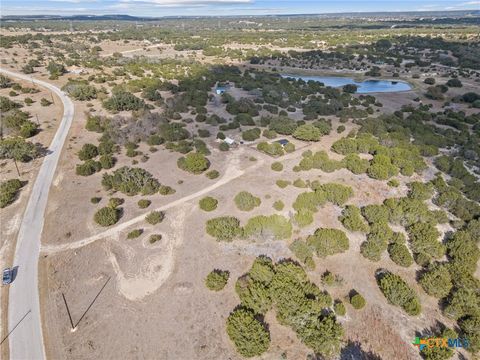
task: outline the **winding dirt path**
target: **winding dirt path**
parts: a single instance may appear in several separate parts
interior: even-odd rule
[[[72,250],[80,248],[99,240],[108,238],[116,235],[116,234],[145,219],[146,214],[131,219],[109,229],[84,239],[71,243],[59,245],[52,245],[42,246],[41,252],[45,254],[53,254],[69,250]],[[228,167],[224,175],[215,183],[196,192],[154,209],[156,211],[165,211],[199,197],[208,193],[238,178],[244,174],[246,170],[242,170],[238,168],[239,158],[243,153],[245,151],[240,151]],[[247,169],[250,171],[262,165],[264,161],[259,159],[256,164]]]

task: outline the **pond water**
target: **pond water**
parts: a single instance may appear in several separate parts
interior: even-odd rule
[[[352,84],[357,85],[357,93],[362,94],[380,92],[398,92],[411,90],[411,86],[407,83],[402,81],[382,80],[367,80],[358,82],[351,78],[347,77],[323,76],[308,76],[286,75],[281,75],[284,77],[299,79],[303,79],[305,81],[311,80],[321,82],[325,84],[325,86],[336,87],[341,87],[348,84]]]

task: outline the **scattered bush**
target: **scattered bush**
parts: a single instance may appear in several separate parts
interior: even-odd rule
[[[149,205],[150,207],[151,202],[150,200],[144,199],[140,199],[137,204],[139,208],[144,209],[148,207]]]
[[[273,207],[275,210],[279,211],[283,210],[284,206],[285,206],[283,202],[280,200],[278,200],[274,202]]]
[[[250,218],[245,226],[243,230],[243,235],[246,237],[254,237],[273,238],[274,240],[287,239],[291,238],[292,230],[292,225],[290,221],[284,217],[280,215],[274,214],[275,215],[265,216],[261,215]]]
[[[277,186],[283,189],[284,188],[288,186],[289,184],[290,186],[290,182],[286,180],[277,180],[276,183]]]
[[[407,314],[414,316],[420,314],[421,310],[420,302],[418,297],[415,293],[401,277],[395,274],[388,272],[384,272],[378,275],[378,282],[380,289],[389,302],[394,305],[402,307]]]
[[[236,349],[239,354],[245,357],[249,357],[258,356],[267,351],[270,345],[270,337],[269,333],[261,322],[256,318],[254,313],[247,309],[240,308],[230,314],[227,320],[227,334],[234,344]]]
[[[163,221],[165,217],[165,213],[161,211],[153,211],[145,217],[146,222],[152,225],[155,225]]]
[[[109,199],[108,206],[112,208],[116,208],[123,204],[124,203],[124,199],[120,198],[116,198],[114,197]]]
[[[271,165],[271,169],[275,171],[282,171],[283,169],[283,164],[279,162],[273,162]]]
[[[110,226],[118,222],[120,215],[121,211],[119,209],[110,207],[104,207],[100,209],[94,214],[94,221],[98,224],[105,227]]]
[[[346,314],[346,308],[342,301],[338,300],[334,302],[334,309],[335,313],[339,316],[345,316]]]
[[[143,229],[136,229],[134,230],[133,230],[127,234],[127,239],[132,239],[137,238],[142,235],[143,231]]]
[[[238,209],[242,211],[250,211],[257,207],[261,204],[261,202],[260,198],[254,196],[250,193],[245,191],[241,191],[243,192],[240,192],[235,196],[234,201]]]
[[[347,205],[342,212],[342,216],[339,217],[339,220],[347,230],[354,231],[368,232],[369,226],[365,222],[362,216],[359,208],[354,205]]]
[[[293,137],[297,139],[305,141],[319,141],[322,134],[319,128],[318,128],[313,125],[307,124],[299,126],[295,131],[294,130]]]
[[[398,243],[394,243],[389,245],[388,250],[391,260],[398,265],[402,266],[403,267],[408,267],[412,265],[413,263],[413,258],[405,244]]]
[[[19,179],[11,179],[0,183],[0,208],[4,208],[14,202],[17,196],[18,192],[24,185]]]
[[[125,166],[114,171],[112,175],[108,174],[103,174],[102,183],[103,187],[107,190],[113,189],[121,192],[127,195],[132,196],[140,193],[143,195],[151,195],[159,191],[160,183],[149,172],[141,168],[132,168]]]
[[[231,241],[235,238],[242,235],[243,231],[240,225],[240,221],[234,217],[225,216],[211,219],[207,221],[206,226],[206,231],[210,236],[215,237],[219,241]]]
[[[229,271],[224,271],[216,269],[214,270],[208,274],[205,280],[205,284],[207,288],[213,291],[219,291],[223,289],[226,285],[228,281],[229,277]]]
[[[208,178],[213,180],[214,179],[218,178],[220,174],[217,170],[211,170],[209,171],[205,174]]]
[[[77,164],[76,167],[76,174],[82,176],[89,176],[101,170],[103,168],[102,167],[101,163],[91,159],[86,161],[82,164]]]
[[[336,229],[320,228],[315,231],[315,233],[307,237],[307,244],[313,248],[318,256],[323,258],[330,255],[333,255],[337,253],[342,253],[349,249],[349,243],[348,238],[343,231]]]
[[[188,172],[195,174],[199,174],[207,170],[210,165],[209,161],[203,154],[199,153],[190,153],[183,157],[179,158],[177,162],[177,166],[181,169]]]
[[[356,291],[350,298],[350,302],[353,307],[358,310],[363,308],[366,304],[366,300],[358,293]]]
[[[152,234],[151,236],[150,234],[149,240],[150,244],[153,244],[159,241],[161,241],[162,237],[162,235],[160,234]]]
[[[421,277],[419,282],[421,286],[422,286],[426,293],[437,298],[443,298],[447,296],[450,292],[453,286],[452,279],[448,267],[444,264],[435,263],[430,265],[428,269]]]
[[[199,201],[199,205],[202,210],[207,211],[212,211],[216,209],[219,201],[212,197],[205,197]]]

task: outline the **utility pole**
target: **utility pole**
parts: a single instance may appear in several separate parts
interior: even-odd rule
[[[73,323],[73,322],[69,308],[64,294],[63,292],[62,295],[66,308],[69,318],[72,330],[71,328],[72,333],[76,328]]]
[[[50,93],[52,101],[52,103],[55,103],[53,95],[53,93]]]
[[[39,123],[38,114],[35,114],[37,123],[39,126]]]

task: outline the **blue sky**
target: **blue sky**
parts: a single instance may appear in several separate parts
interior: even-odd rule
[[[255,15],[278,14],[313,13],[356,12],[385,11],[422,11],[480,9],[480,0],[402,0],[398,1],[392,0],[301,0],[297,1],[293,0],[45,0],[41,1],[23,0],[1,0],[0,11],[1,15],[19,15],[38,14],[61,15],[86,14],[125,14],[141,16],[160,16],[183,15],[189,16],[202,15]]]

